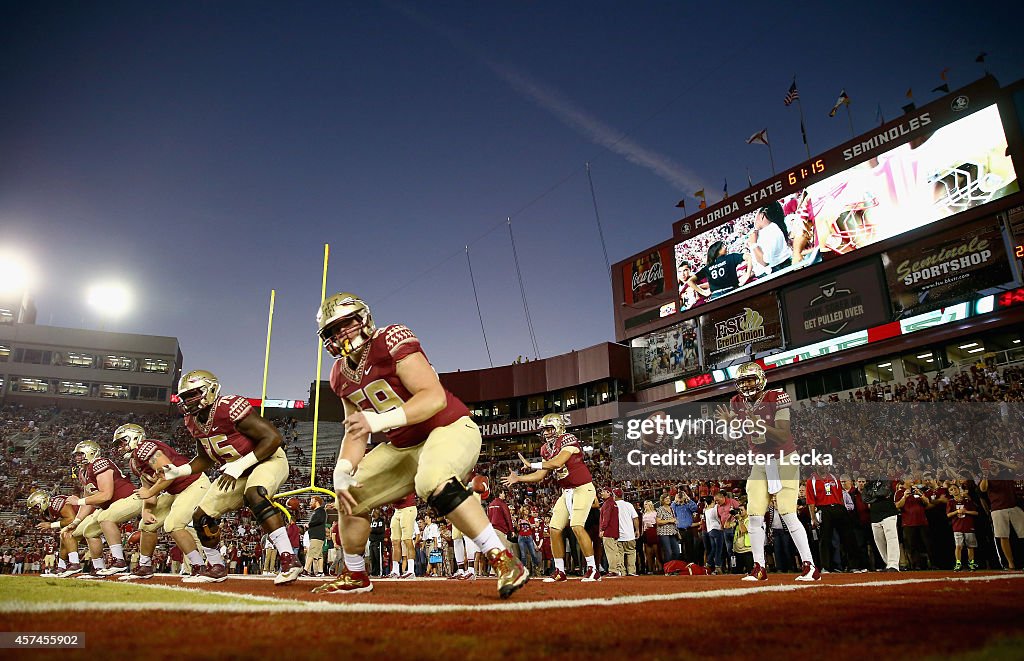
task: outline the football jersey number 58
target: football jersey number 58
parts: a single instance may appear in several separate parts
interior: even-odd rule
[[[401,406],[405,403],[385,379],[377,379],[360,390],[355,391],[348,395],[349,400],[358,408],[362,408],[362,402],[368,400],[377,413],[381,413]]]

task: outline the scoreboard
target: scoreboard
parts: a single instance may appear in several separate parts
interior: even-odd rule
[[[893,319],[920,314],[983,281],[986,287],[1006,286],[1019,278],[1024,266],[1024,207],[1016,206],[1006,252],[998,243],[1011,218],[995,217],[1002,204],[970,233],[958,232],[962,213],[1020,193],[1019,178],[1011,155],[1020,134],[1011,97],[989,76],[720,202],[674,222],[672,238],[613,266],[617,341],[625,341],[690,320],[700,321],[702,340],[709,336],[704,328],[723,306],[744,310],[746,301],[774,290],[759,285],[789,275],[778,283],[791,289],[813,277],[822,292],[829,292],[829,274],[834,268],[860,264],[881,278],[881,295],[847,285],[839,289],[853,302],[858,295],[889,301],[893,279],[904,264],[929,264],[923,272],[934,276],[940,268],[966,266],[955,285],[952,277],[903,287],[904,293],[884,305]],[[704,366],[715,362],[702,341],[699,351]],[[964,251],[987,244],[995,250]],[[902,252],[880,254],[896,244]],[[1009,259],[1021,262],[1010,274]],[[907,235],[902,246],[890,240]],[[978,220],[979,211],[962,217]],[[915,245],[922,247],[920,257],[912,252]]]

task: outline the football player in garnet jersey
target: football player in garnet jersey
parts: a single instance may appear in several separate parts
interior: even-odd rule
[[[317,316],[319,334],[327,351],[337,358],[330,373],[331,389],[342,399],[346,412],[345,433],[334,476],[346,566],[338,580],[313,590],[319,593],[356,593],[372,591],[362,553],[369,535],[368,513],[374,508],[396,500],[412,490],[480,546],[497,573],[499,597],[506,598],[527,583],[529,576],[520,562],[506,549],[470,490],[461,480],[475,467],[482,443],[481,434],[465,405],[444,388],[423,352],[418,338],[404,325],[390,325],[377,330],[367,305],[355,295],[340,292],[324,300]],[[370,433],[385,432],[387,440],[366,453]]]
[[[564,542],[561,534],[567,524],[571,526],[573,532],[586,559],[587,568],[582,581],[587,582],[601,581],[600,572],[596,565],[592,541],[584,527],[597,493],[590,472],[584,462],[581,444],[573,434],[566,432],[562,415],[553,413],[543,416],[540,422],[540,429],[546,442],[541,448],[542,461],[531,463],[520,454],[520,458],[526,468],[534,469],[533,473],[521,475],[514,471],[502,480],[506,486],[524,482],[540,482],[552,471],[562,492],[552,511],[549,528],[552,532],[550,537],[555,566],[555,570],[551,576],[544,578],[545,582],[561,582],[567,580],[564,565]]]
[[[124,556],[120,524],[138,517],[142,509],[141,499],[134,493],[135,487],[114,463],[108,459],[100,457],[100,447],[95,441],[85,440],[76,445],[73,452],[84,496],[70,496],[67,502],[80,508],[73,521],[61,530],[65,539],[87,539],[93,561],[94,574],[83,574],[78,578],[94,578],[108,576],[129,571]],[[105,539],[114,559],[112,567],[105,567],[102,552],[101,534]]]
[[[199,552],[195,533],[187,527],[196,508],[210,486],[209,480],[203,472],[171,481],[164,478],[162,467],[168,464],[178,466],[189,463],[187,459],[162,441],[145,439],[145,431],[140,425],[130,423],[119,426],[112,437],[127,461],[132,472],[139,477],[142,487],[135,492],[143,501],[142,521],[140,527],[139,562],[133,573],[120,577],[120,580],[148,579],[153,576],[152,558],[160,528],[170,535],[197,573],[206,564]]]
[[[767,381],[764,371],[757,363],[749,362],[739,366],[736,381],[738,393],[731,399],[729,406],[720,405],[716,411],[719,418],[728,421],[738,418],[763,423],[765,432],[748,436],[750,451],[756,455],[769,455],[769,466],[754,464],[746,485],[748,497],[749,533],[754,565],[752,571],[742,581],[767,581],[764,549],[766,537],[764,518],[771,494],[776,497],[777,509],[802,559],[802,570],[796,581],[820,581],[820,570],[814,564],[806,532],[797,516],[797,501],[800,482],[796,451],[790,427],[790,397],[783,389],[766,389]],[[786,465],[778,465],[780,453],[790,458]]]
[[[165,481],[173,481],[203,472],[215,466],[221,469],[221,475],[202,497],[192,514],[192,521],[207,560],[205,570],[182,580],[191,583],[222,582],[228,577],[226,563],[220,552],[220,517],[226,512],[238,510],[246,504],[279,553],[281,570],[274,580],[275,585],[294,582],[302,572],[302,566],[293,553],[282,514],[274,505],[272,499],[289,474],[289,466],[278,430],[255,411],[247,399],[234,395],[220,396],[220,384],[215,375],[205,370],[193,370],[182,376],[178,386],[179,407],[184,414],[185,426],[196,441],[196,456],[188,463],[173,465],[174,457],[163,453],[171,462],[162,466]]]
[[[27,500],[29,508],[38,508],[45,521],[37,524],[36,528],[42,531],[59,529],[70,524],[74,518],[78,508],[68,503],[68,496],[62,495],[50,496],[47,492],[37,489],[31,493]],[[58,577],[66,577],[82,572],[77,551],[77,543],[72,543],[70,538],[60,537]]]

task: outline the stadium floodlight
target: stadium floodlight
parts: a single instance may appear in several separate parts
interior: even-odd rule
[[[0,295],[24,295],[32,284],[33,276],[31,268],[25,259],[15,251],[6,249],[0,249]]]
[[[104,317],[116,318],[122,316],[129,308],[131,304],[131,293],[127,286],[114,282],[106,282],[93,285],[87,291],[87,303]]]

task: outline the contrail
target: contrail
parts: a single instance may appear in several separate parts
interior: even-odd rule
[[[683,191],[692,191],[705,188],[704,182],[694,173],[665,155],[644,147],[586,111],[578,107],[562,93],[535,80],[526,74],[510,66],[494,62],[479,48],[456,31],[402,3],[393,1],[386,3],[410,19],[445,38],[456,48],[482,63],[511,87],[554,116],[565,125],[583,135],[594,143],[622,156],[628,161],[649,170],[662,179]]]

